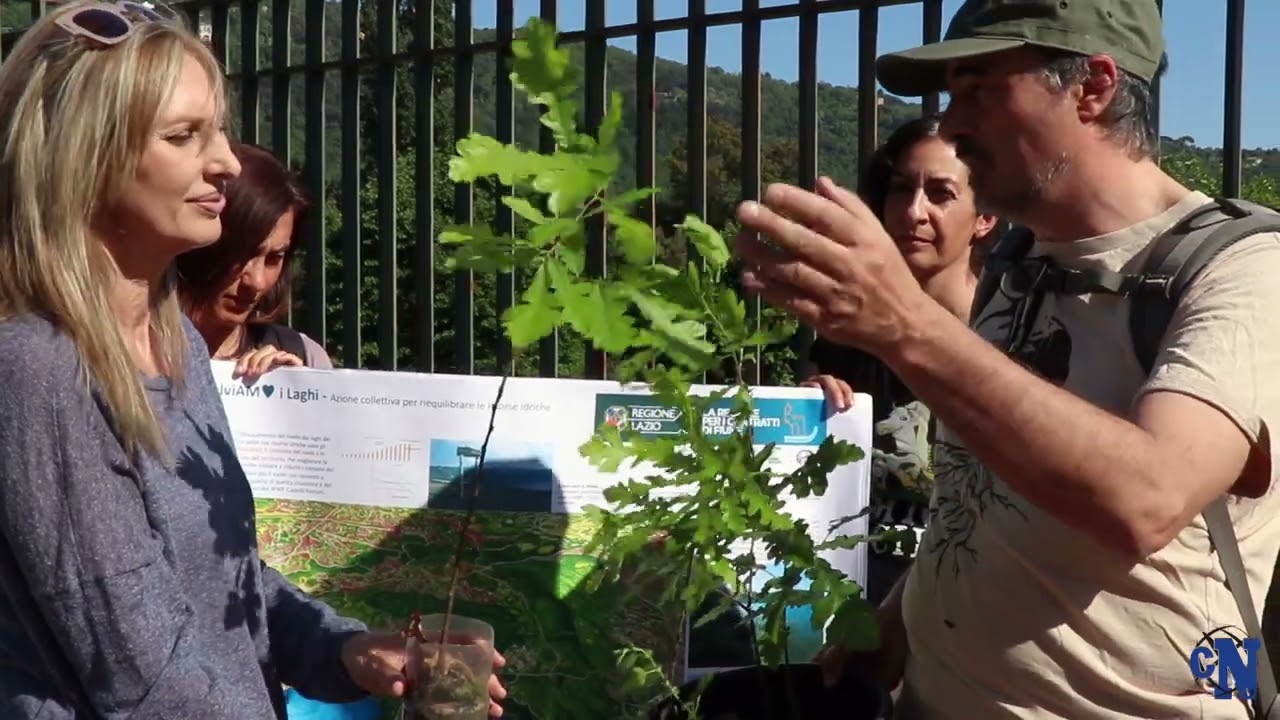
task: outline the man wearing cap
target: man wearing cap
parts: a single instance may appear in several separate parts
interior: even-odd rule
[[[785,184],[768,187],[763,203],[742,203],[737,216],[753,232],[737,239],[745,286],[841,343],[864,348],[886,361],[939,418],[932,517],[912,568],[881,609],[883,679],[901,687],[898,718],[1249,718],[1245,701],[1215,699],[1210,684],[1192,678],[1187,656],[1206,633],[1220,626],[1244,626],[1199,513],[1225,492],[1255,606],[1261,608],[1280,544],[1280,492],[1275,491],[1275,452],[1270,436],[1280,430],[1280,327],[1272,313],[1280,304],[1280,234],[1252,235],[1219,255],[1190,286],[1170,323],[1151,373],[1141,371],[1129,332],[1127,300],[1117,295],[1045,295],[1037,307],[1018,287],[1003,284],[968,328],[923,293],[875,216],[855,196],[822,178],[814,194]],[[942,132],[955,138],[982,206],[1035,232],[1034,253],[1075,269],[1134,267],[1153,238],[1211,199],[1182,186],[1155,164],[1149,85],[1163,68],[1164,44],[1156,0],[966,0],[939,43],[879,58],[878,75],[888,92],[910,96],[945,89],[950,95]]]

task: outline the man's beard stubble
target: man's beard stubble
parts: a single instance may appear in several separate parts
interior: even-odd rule
[[[1070,164],[1069,156],[1064,152],[1054,159],[1046,162],[1030,173],[1030,177],[1021,181],[1007,183],[1008,187],[992,187],[981,182],[983,169],[993,167],[992,156],[977,146],[967,137],[958,137],[956,141],[956,154],[970,169],[971,185],[974,191],[976,209],[981,214],[993,215],[1014,223],[1019,223],[1044,200],[1048,188],[1065,173]]]

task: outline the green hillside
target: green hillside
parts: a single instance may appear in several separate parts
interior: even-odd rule
[[[358,25],[345,33],[342,3],[324,3],[324,102],[317,129],[323,130],[323,183],[312,190],[323,198],[325,248],[303,248],[303,254],[324,250],[323,308],[315,275],[301,277],[293,322],[323,340],[340,364],[495,373],[506,358],[497,322],[500,290],[493,276],[462,277],[461,287],[439,253],[430,256],[432,235],[454,219],[456,192],[444,173],[454,140],[454,60],[444,55],[427,67],[434,82],[431,135],[417,121],[413,60],[392,65],[375,63],[378,41],[374,2],[353,7]],[[310,179],[319,168],[307,165],[307,114],[303,73],[282,74],[290,90],[288,118],[273,116],[272,3],[263,3],[257,21],[259,85],[256,129],[242,124],[241,6],[229,6],[225,42],[211,32],[211,12],[202,12],[202,27],[222,50],[230,73],[234,133],[272,146],[275,126],[288,122],[289,161]],[[707,69],[706,219],[724,229],[741,194],[742,84],[740,75],[713,68]],[[655,68],[656,146],[659,226],[668,226],[688,212],[686,127],[690,100],[686,66],[659,58]],[[761,180],[799,180],[800,101],[797,85],[766,75],[761,78]],[[857,123],[858,89],[822,84],[816,96],[818,171],[854,186],[860,128]],[[636,178],[637,55],[612,47],[607,54],[608,89],[623,94],[624,185]],[[1181,181],[1210,193],[1221,192],[1221,158],[1218,149],[1198,147],[1188,138],[1164,138],[1162,162]],[[470,114],[474,130],[496,136],[498,63],[492,51],[474,55]],[[1244,196],[1280,207],[1280,148],[1244,152]],[[879,107],[876,132],[881,139],[903,120],[919,115],[920,107],[888,96]],[[306,58],[305,3],[295,1],[289,19],[289,63],[297,67]],[[523,145],[534,146],[539,129],[535,108],[516,97],[513,136]],[[761,380],[780,383],[793,381],[790,350],[778,347],[763,358]],[[581,342],[562,336],[556,366],[562,375],[581,376],[585,369]],[[401,52],[413,53],[417,47],[412,31],[417,3],[401,4],[396,43]],[[454,44],[450,0],[434,0],[436,47]],[[343,35],[359,38],[360,73],[342,76]],[[29,21],[30,3],[6,3],[0,9],[5,28],[21,27]],[[474,219],[494,219],[494,188],[480,186],[474,193]],[[420,186],[415,166],[420,140],[433,144],[431,182]],[[382,128],[394,127],[394,163],[379,167],[375,153]],[[428,233],[418,220],[418,200],[429,186],[434,226]],[[377,88],[395,78],[395,108],[379,106]],[[517,373],[530,374],[540,371],[536,356],[516,360]],[[664,237],[659,244],[668,261],[685,251]],[[357,152],[344,185],[344,144]],[[585,65],[581,45],[571,46],[576,65]],[[494,30],[476,30],[476,40],[493,39]],[[354,80],[356,93],[344,93],[344,83]],[[394,121],[380,122],[385,111],[393,109]],[[394,317],[396,333],[381,332]],[[476,343],[466,343],[468,327]]]

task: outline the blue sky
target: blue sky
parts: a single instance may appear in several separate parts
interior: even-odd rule
[[[1222,145],[1226,10],[1225,0],[1165,0],[1166,33],[1171,63],[1162,88],[1161,134],[1175,137],[1190,135],[1199,145],[1218,146]],[[1280,90],[1264,68],[1280,66],[1280,44],[1266,34],[1266,28],[1280,28],[1280,1],[1255,0],[1247,5],[1245,50],[1243,136],[1245,148],[1280,148]],[[818,58],[819,81],[839,85],[857,86],[857,12],[824,14],[820,20]],[[794,19],[765,22],[762,43],[762,69],[777,78],[795,81],[798,69],[798,23]],[[918,4],[881,9],[879,51],[891,51],[921,42],[921,10]],[[708,63],[734,72],[740,68],[741,43],[738,26],[728,26],[709,30]],[[685,33],[664,33],[658,37],[658,56],[682,62],[686,59]],[[582,0],[560,0],[561,30],[569,31],[583,29],[584,4]],[[608,23],[617,24],[635,21],[636,3],[629,0],[608,0]],[[472,7],[477,27],[494,27],[498,0],[477,0]],[[682,16],[688,4],[681,0],[656,0],[658,18]],[[538,0],[516,0],[517,27],[537,12]],[[706,0],[708,12],[741,10],[741,0]],[[943,27],[960,5],[962,0],[945,0]],[[791,5],[795,0],[761,0],[764,6]],[[624,39],[614,44],[633,50],[635,41]]]
[[[546,444],[505,440],[491,443],[486,453],[486,462],[503,463],[535,463],[550,468],[553,462],[553,447]],[[482,438],[470,443],[451,440],[437,440],[430,443],[430,464],[433,466],[458,467],[457,449],[459,445],[467,445],[479,449]],[[463,467],[470,467],[476,464],[474,460],[466,459]]]

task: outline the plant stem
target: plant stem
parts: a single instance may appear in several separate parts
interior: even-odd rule
[[[449,628],[452,618],[457,583],[459,578],[462,558],[467,536],[474,519],[478,503],[487,451],[496,423],[496,414],[503,398],[508,377],[504,375],[501,379],[491,410],[488,429],[480,449],[480,455],[475,470],[474,484],[467,511],[457,537],[447,595],[446,608],[441,628],[436,660],[436,668],[443,669],[443,655]],[[441,673],[437,672],[432,674],[433,679]]]
[[[747,575],[745,585],[745,592],[746,598],[745,603],[739,603],[744,607],[751,641],[751,648],[755,665],[762,665],[762,660],[756,623],[753,606],[753,590],[752,586],[756,571],[754,560],[755,556],[755,539],[753,538],[750,545],[749,552],[753,560],[752,568]]]
[[[688,649],[687,645],[692,635],[690,631],[691,615],[687,609],[682,609],[677,627],[675,645],[677,652],[673,658],[670,673],[670,678],[678,678],[680,669],[684,667],[684,663],[688,656]],[[696,556],[692,548],[689,552],[682,587],[686,588],[690,586]],[[684,651],[684,658],[680,657],[679,651]]]
[[[745,585],[745,591],[746,599],[745,603],[746,617],[751,640],[751,647],[755,664],[760,665],[762,661],[757,628],[753,608],[753,583],[756,572],[755,559],[755,547],[756,539],[752,538],[749,548],[749,553],[752,559],[752,568],[747,574]],[[733,368],[737,386],[741,388],[745,385],[742,368],[744,362],[742,348],[734,351]],[[754,448],[754,427],[749,421],[746,430],[749,444]]]

